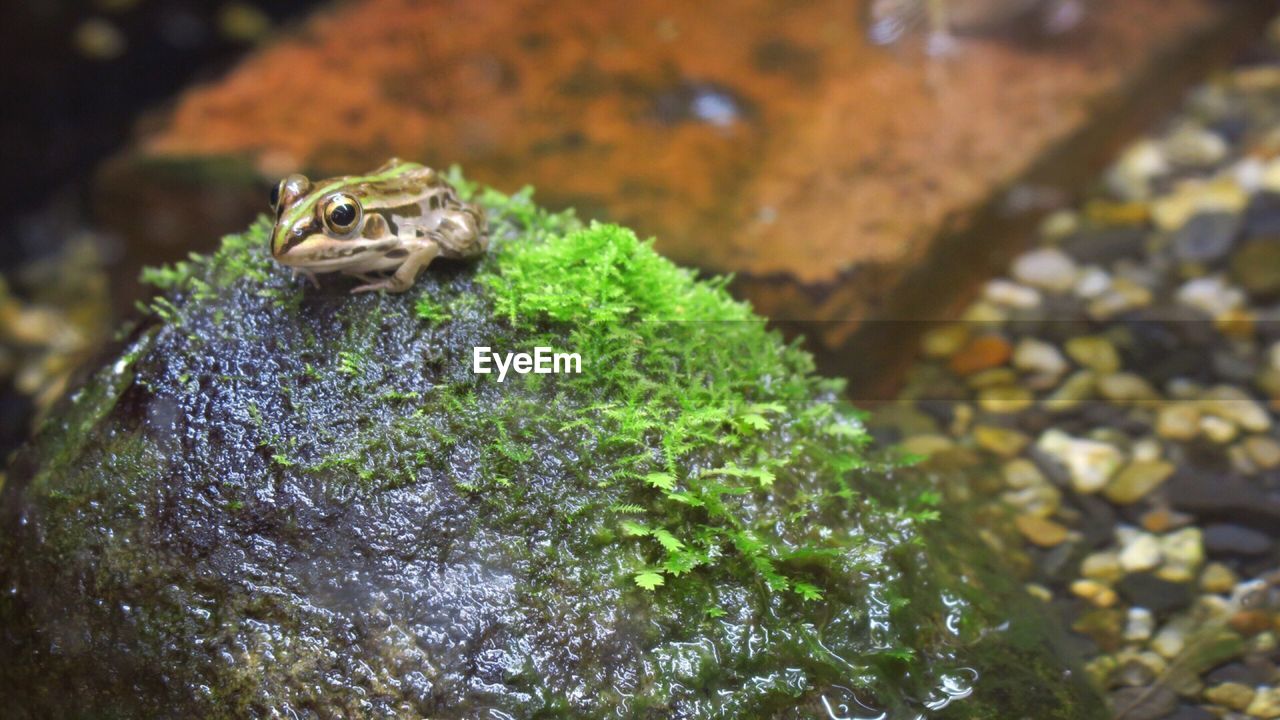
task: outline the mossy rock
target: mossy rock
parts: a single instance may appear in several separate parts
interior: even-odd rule
[[[543,212],[523,193],[510,197],[466,187],[490,210],[496,244],[479,264],[434,264],[409,294],[350,297],[350,280],[327,276],[319,289],[305,286],[268,258],[265,219],[212,255],[146,274],[162,291],[123,339],[123,351],[74,394],[12,466],[0,511],[0,688],[8,717],[648,717],[723,718],[869,715],[875,707],[899,716],[1101,718],[1098,698],[1055,652],[1043,619],[926,478],[875,457],[857,413],[840,399],[841,384],[815,376],[809,355],[783,341],[722,287],[673,266],[625,229]],[[476,375],[470,369],[474,345],[508,352],[545,346],[582,355],[579,375]]]

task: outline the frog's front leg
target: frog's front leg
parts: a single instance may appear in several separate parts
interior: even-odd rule
[[[420,271],[426,267],[440,254],[441,248],[434,239],[424,238],[413,243],[408,247],[409,253],[393,274],[386,278],[358,286],[351,290],[351,294],[383,290],[393,293],[401,293],[412,287]]]

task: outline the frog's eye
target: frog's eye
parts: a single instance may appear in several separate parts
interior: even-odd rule
[[[327,228],[335,234],[343,235],[355,230],[361,218],[361,208],[358,202],[349,195],[341,194],[336,194],[325,202],[322,217]]]

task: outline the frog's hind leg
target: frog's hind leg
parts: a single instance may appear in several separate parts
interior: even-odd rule
[[[412,287],[420,271],[426,267],[439,255],[441,250],[440,245],[433,239],[424,239],[415,244],[396,271],[388,277],[370,282],[352,289],[353,294],[357,293],[384,290],[393,293],[401,293]]]

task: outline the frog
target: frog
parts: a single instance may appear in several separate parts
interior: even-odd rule
[[[923,18],[927,20],[929,35],[926,47],[929,55],[948,55],[956,49],[955,34],[978,33],[1002,26],[1030,16],[1036,18],[1042,31],[1051,35],[1064,33],[1079,25],[1084,15],[1084,0],[867,0],[869,19],[868,37],[876,44],[890,44],[896,42]]]
[[[483,255],[489,247],[488,225],[482,208],[460,200],[457,190],[436,171],[423,165],[394,158],[366,175],[340,176],[314,183],[302,174],[290,174],[272,188],[270,203],[275,219],[270,248],[275,260],[316,284],[316,273],[344,272],[364,282],[350,290],[351,294],[380,291],[402,293],[413,287],[420,272],[438,257],[471,261]]]

